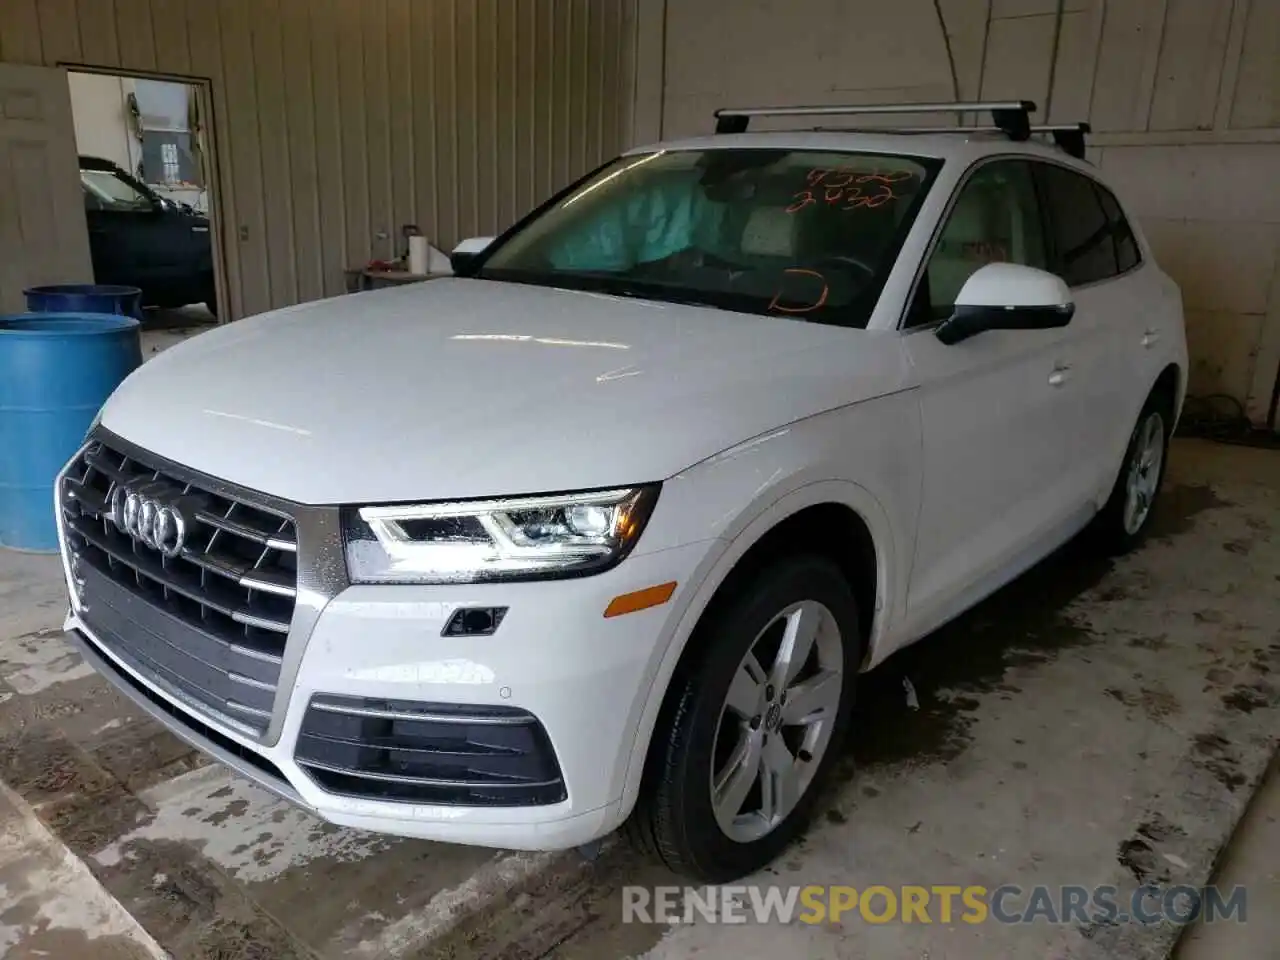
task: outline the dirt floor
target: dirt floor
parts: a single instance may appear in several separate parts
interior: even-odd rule
[[[1206,882],[1276,749],[1280,705],[1273,673],[1280,665],[1280,455],[1263,451],[1180,440],[1150,543],[1131,557],[1107,563],[1072,545],[953,624],[863,678],[856,740],[810,834],[754,882],[769,884],[1079,885]],[[829,924],[801,925],[623,924],[621,887],[677,882],[613,843],[597,857],[520,855],[385,838],[329,827],[210,764],[138,713],[77,659],[58,633],[64,599],[55,561],[0,552],[0,778],[6,785],[0,862],[0,955],[85,958],[156,956],[217,960],[350,957],[405,958],[707,958],[800,956],[816,958],[1165,957],[1180,931],[1172,925]],[[50,935],[72,938],[75,948],[38,952]],[[1275,863],[1276,833],[1253,827]],[[66,900],[71,881],[96,891]],[[1213,956],[1270,956],[1214,947]]]

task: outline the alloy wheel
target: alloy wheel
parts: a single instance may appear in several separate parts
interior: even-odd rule
[[[824,604],[807,599],[784,608],[758,633],[736,670],[721,709],[712,750],[711,793],[715,820],[728,838],[747,844],[768,835],[788,818],[808,788],[827,750],[837,719],[844,681],[843,637],[834,616]]]
[[[1160,481],[1164,454],[1164,424],[1160,413],[1152,411],[1139,429],[1138,439],[1128,470],[1123,518],[1125,532],[1131,536],[1139,531],[1149,516]]]

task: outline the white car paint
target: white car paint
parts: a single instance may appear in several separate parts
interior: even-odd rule
[[[667,150],[748,146],[880,150],[944,160],[866,329],[850,329],[687,306],[469,279],[448,279],[307,304],[228,325],[169,350],[134,373],[103,408],[102,426],[143,449],[229,482],[308,505],[521,495],[664,481],[658,504],[633,553],[608,572],[576,579],[444,586],[351,586],[328,602],[306,644],[281,736],[266,746],[205,718],[220,734],[276,764],[307,806],[332,822],[403,835],[525,849],[556,849],[588,842],[619,826],[633,806],[658,708],[684,645],[716,589],[751,545],[787,516],[821,502],[844,504],[863,517],[875,543],[878,585],[866,667],[940,625],[1041,558],[1085,525],[1111,491],[1135,417],[1159,374],[1169,364],[1188,369],[1180,299],[1143,242],[1144,266],[1114,281],[1072,291],[1078,315],[1056,331],[995,331],[946,347],[927,329],[899,331],[903,309],[951,196],[972,165],[993,156],[1035,156],[1099,175],[1051,148],[987,138],[835,134],[743,134],[664,145]],[[538,716],[550,735],[568,787],[568,800],[546,807],[457,807],[352,800],[323,792],[292,760],[304,706],[314,692],[436,702],[519,706]],[[493,637],[443,639],[440,628],[463,605],[504,605],[512,611]],[[600,615],[612,597],[672,580],[679,585],[668,604],[609,620]],[[67,628],[88,630],[73,608]]]
[[[746,439],[785,423],[908,387],[908,370],[897,340],[829,326],[572,291],[451,278],[311,303],[223,326],[177,345],[136,371],[110,399],[101,416],[104,425],[136,444],[203,472],[302,503],[349,503],[457,498],[625,485],[664,478],[725,448],[725,438]],[[773,389],[757,389],[766,374]]]

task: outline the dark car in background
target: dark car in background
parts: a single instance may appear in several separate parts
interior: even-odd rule
[[[209,218],[190,206],[166,199],[108,159],[80,155],[80,169],[95,281],[100,284],[126,285],[141,288],[143,306],[175,307],[204,302],[210,311],[217,312]]]

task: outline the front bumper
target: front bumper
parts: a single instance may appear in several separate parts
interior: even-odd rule
[[[303,645],[277,738],[255,739],[180,701],[120,659],[73,609],[65,628],[89,662],[146,711],[181,738],[274,793],[334,823],[377,832],[444,841],[529,850],[561,849],[587,843],[613,830],[626,816],[621,797],[640,719],[651,693],[654,678],[712,542],[634,555],[607,573],[578,579],[524,583],[445,586],[348,586],[323,607]],[[346,796],[324,790],[295,756],[305,713],[315,698],[342,697],[520,710],[536,718],[550,743],[563,778],[563,801],[519,806],[402,802]],[[456,609],[468,606],[504,606],[510,610],[493,636],[443,637],[440,633]],[[673,580],[679,585],[668,604],[606,620],[602,614],[612,597]]]

